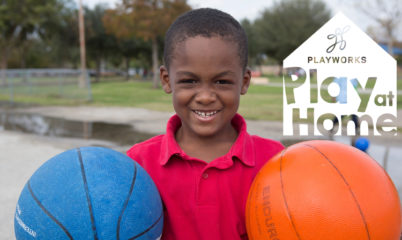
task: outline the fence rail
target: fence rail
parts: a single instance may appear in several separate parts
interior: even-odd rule
[[[82,74],[82,71],[73,69],[9,69],[7,70],[0,70],[0,95],[8,96],[10,102],[14,103],[16,97],[21,96],[31,96],[47,98],[51,97],[56,98],[67,98],[77,100],[88,101],[92,101],[91,84],[89,74]],[[85,83],[80,85],[79,82],[83,79]]]

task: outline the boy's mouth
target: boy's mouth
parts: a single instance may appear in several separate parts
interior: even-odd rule
[[[207,118],[212,116],[219,112],[220,110],[209,111],[205,111],[193,110],[193,112],[197,114],[199,116],[203,118]]]

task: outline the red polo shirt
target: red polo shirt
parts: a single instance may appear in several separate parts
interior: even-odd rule
[[[274,155],[284,148],[279,142],[255,136],[251,136],[247,133],[245,120],[238,114],[232,120],[232,124],[239,133],[235,142],[228,153],[208,163],[187,155],[180,147],[175,139],[175,133],[181,125],[181,119],[175,114],[168,122],[166,134],[157,136],[146,141],[135,145],[127,152],[128,156],[138,162],[151,176],[160,192],[164,207],[164,227],[162,239],[171,240],[226,240],[247,239],[245,223],[245,208],[248,192],[251,184],[259,169]]]

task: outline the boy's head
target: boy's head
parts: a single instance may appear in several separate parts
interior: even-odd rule
[[[234,130],[230,123],[238,109],[241,95],[247,92],[251,76],[250,70],[246,67],[247,63],[247,39],[243,29],[238,22],[229,15],[220,11],[212,9],[197,9],[189,12],[179,17],[168,30],[165,41],[165,66],[160,67],[160,76],[165,93],[172,93],[173,105],[176,112],[182,122],[182,126],[179,131],[180,133],[206,137],[222,136],[233,137]]]
[[[233,17],[228,14],[218,10],[209,8],[202,8],[200,9],[192,10],[178,17],[168,30],[165,37],[164,59],[164,63],[167,69],[168,69],[177,49],[178,45],[182,43],[189,38],[200,36],[208,38],[215,37],[219,37],[227,41],[234,42],[237,46],[238,53],[240,64],[244,72],[246,68],[248,60],[248,46],[246,33],[239,23]]]

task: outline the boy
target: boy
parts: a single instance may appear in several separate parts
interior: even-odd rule
[[[246,94],[250,82],[251,74],[247,67],[247,38],[244,31],[238,22],[229,15],[218,10],[205,8],[193,10],[179,17],[168,30],[165,38],[164,65],[160,67],[160,76],[165,93],[172,94],[173,104],[176,114],[169,120],[166,134],[158,136],[132,147],[127,154],[146,169],[159,189],[164,206],[164,227],[162,239],[175,240],[219,239],[223,240],[247,239],[245,224],[245,208],[248,192],[253,179],[263,164],[284,148],[279,142],[248,135],[245,121],[237,112],[241,93]]]

